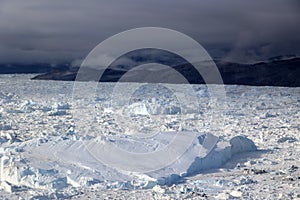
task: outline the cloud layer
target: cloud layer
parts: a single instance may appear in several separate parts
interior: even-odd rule
[[[0,63],[33,63],[42,62],[55,64],[62,62],[75,62],[83,58],[100,42],[113,35],[125,30],[139,27],[152,26],[170,28],[184,33],[195,39],[206,48],[213,57],[221,57],[231,60],[246,62],[256,61],[283,54],[300,54],[300,30],[297,26],[300,21],[300,5],[297,0],[257,0],[251,1],[229,0],[225,1],[215,0],[189,0],[185,1],[179,0],[155,0],[151,1],[141,0],[118,0],[114,1],[104,0],[99,1],[93,0],[88,1],[76,0],[69,1],[49,0],[28,0],[24,1],[18,0],[0,0]]]

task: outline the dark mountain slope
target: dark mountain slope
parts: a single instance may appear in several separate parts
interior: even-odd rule
[[[225,84],[247,85],[260,86],[275,86],[296,87],[300,87],[300,58],[291,58],[293,59],[279,60],[275,60],[267,62],[262,62],[254,64],[242,64],[225,62],[219,61],[215,61]],[[78,68],[73,70],[65,70],[47,73],[45,74],[39,75],[33,78],[35,80],[55,80],[74,81],[76,78]],[[190,64],[180,64],[172,67],[176,68],[181,74],[185,74],[188,78],[190,83],[199,84],[203,84],[204,82],[202,78],[195,74]],[[100,81],[107,82],[114,82],[119,80],[123,74],[127,72],[125,67],[119,67],[106,70],[103,75]],[[164,77],[167,79],[159,79],[162,80],[167,80],[162,82],[168,82],[167,74],[167,70],[162,70],[158,72],[149,71],[147,74],[155,73],[160,74],[160,77]],[[138,82],[143,82],[140,77]],[[88,73],[93,73],[93,70]]]

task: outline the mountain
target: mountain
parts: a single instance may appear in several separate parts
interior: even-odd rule
[[[275,86],[296,87],[300,87],[300,58],[294,57],[296,58],[284,59],[283,60],[277,59],[272,59],[265,62],[261,62],[253,64],[244,64],[220,61],[220,60],[215,61],[225,84],[243,85],[262,86]],[[62,70],[39,75],[33,78],[33,80],[53,80],[74,81],[76,78],[78,68],[71,70]],[[201,76],[197,75],[191,65],[186,63],[182,63],[178,65],[171,66],[179,72],[187,77],[189,82],[195,84],[203,84],[205,83]],[[128,70],[128,68],[120,66],[110,68],[105,71],[100,81],[103,82],[117,82]],[[151,72],[155,76],[159,75],[160,78],[158,82],[169,82],[168,75],[169,70],[160,70],[159,72],[151,70],[147,71],[141,74],[151,76]],[[90,71],[86,74],[96,74],[100,72],[93,69],[89,69]],[[137,82],[143,82],[143,78],[139,77],[134,78],[128,80],[139,80]],[[86,80],[97,80],[90,77],[86,77]],[[141,75],[136,72],[137,77]]]

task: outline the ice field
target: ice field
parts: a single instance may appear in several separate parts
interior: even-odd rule
[[[226,101],[222,103],[224,109],[212,111],[209,93],[205,85],[189,85],[195,92],[198,101],[194,101],[186,85],[176,85],[178,95],[187,100],[187,104],[182,106],[179,100],[169,89],[158,84],[120,83],[124,89],[111,99],[115,83],[99,83],[96,91],[90,90],[83,91],[81,98],[74,98],[74,82],[29,80],[33,75],[0,75],[0,182],[0,199],[88,199],[108,199],[112,198],[129,199],[300,199],[300,119],[300,88],[268,87],[259,87],[230,85],[224,86],[226,93]],[[122,102],[122,96],[127,96],[129,88],[139,88],[130,97],[130,102]],[[222,124],[218,128],[209,123],[215,120]],[[95,92],[94,98],[87,98],[84,93]],[[158,152],[145,156],[139,156],[150,152]],[[89,82],[84,82],[85,88],[89,88]],[[116,145],[125,151],[116,151]],[[182,146],[185,141],[191,145]],[[141,132],[142,136],[136,137]]]

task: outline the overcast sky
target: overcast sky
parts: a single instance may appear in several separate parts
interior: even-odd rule
[[[103,0],[92,1],[76,0],[0,0],[0,63],[49,63],[56,64],[62,62],[75,62],[83,58],[99,43],[109,37],[122,31],[139,27],[152,26],[170,28],[189,35],[205,47],[212,57],[221,57],[228,60],[243,62],[249,62],[263,60],[270,57],[287,54],[300,54],[300,27],[300,0],[254,0],[250,1],[236,0]]]

